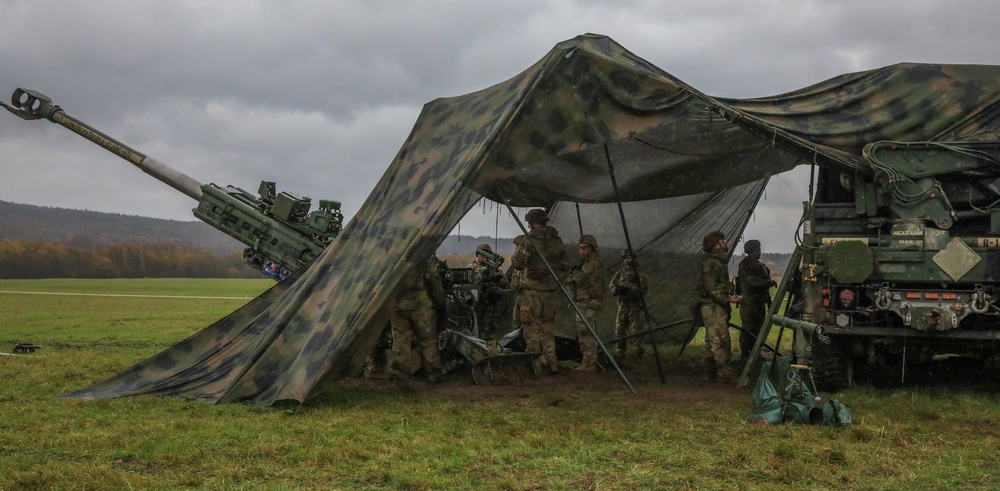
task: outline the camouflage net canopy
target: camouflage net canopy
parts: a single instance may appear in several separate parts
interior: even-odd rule
[[[706,96],[603,36],[586,34],[558,44],[544,58],[510,80],[471,94],[432,101],[425,106],[408,139],[364,205],[329,248],[309,266],[203,331],[111,378],[67,395],[80,399],[152,394],[215,402],[242,402],[267,405],[282,400],[306,401],[330,383],[354,373],[376,342],[392,308],[392,300],[408,271],[431,255],[469,209],[483,198],[516,206],[552,207],[553,223],[573,246],[581,231],[598,236],[606,265],[613,267],[625,245],[617,201],[622,200],[632,243],[650,277],[652,315],[660,325],[686,317],[693,296],[694,264],[704,233],[719,228],[729,237],[739,237],[769,177],[806,162],[860,166],[862,145],[878,140],[937,141],[997,140],[1000,66],[902,64],[843,76],[793,92],[761,99],[737,100]],[[598,323],[607,333],[610,306]]]

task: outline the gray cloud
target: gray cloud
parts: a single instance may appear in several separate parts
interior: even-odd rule
[[[992,18],[998,2],[894,1],[822,1],[604,2],[583,0],[484,2],[450,1],[180,1],[172,2],[0,0],[5,26],[0,32],[0,97],[21,86],[42,91],[75,116],[201,181],[232,184],[255,192],[259,179],[277,180],[279,189],[342,201],[348,217],[357,210],[406,137],[423,104],[435,98],[468,93],[509,78],[540,58],[556,43],[587,31],[609,35],[632,51],[710,95],[753,98],[797,89],[839,74],[902,62],[999,63]],[[193,203],[109,154],[50,122],[24,122],[0,113],[0,200],[187,220]],[[806,195],[807,172],[797,171],[774,179],[746,234],[769,238],[776,250],[791,250],[791,233]],[[465,234],[494,234],[493,215],[476,209],[462,227]]]

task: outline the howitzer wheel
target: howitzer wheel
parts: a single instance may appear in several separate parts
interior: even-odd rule
[[[848,348],[847,339],[839,336],[830,336],[831,340],[830,344],[815,342],[812,347],[812,371],[817,390],[827,392],[833,392],[850,387],[853,381],[853,358]]]

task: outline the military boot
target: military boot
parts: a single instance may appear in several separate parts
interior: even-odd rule
[[[702,379],[708,381],[715,379],[717,373],[716,364],[713,358],[705,358],[703,362],[702,375]]]
[[[721,384],[725,384],[730,385],[736,383],[736,378],[734,374],[733,365],[730,361],[722,364],[721,363],[718,367],[716,375],[716,381]]]

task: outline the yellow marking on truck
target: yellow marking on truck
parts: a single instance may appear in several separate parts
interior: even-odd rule
[[[867,237],[856,237],[840,238],[829,237],[821,239],[821,246],[831,246],[836,243],[841,242],[861,242],[867,245],[869,240]]]

